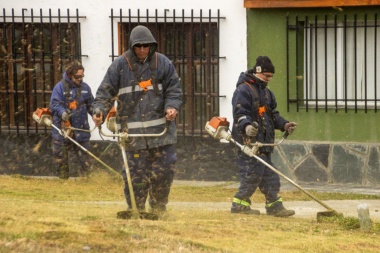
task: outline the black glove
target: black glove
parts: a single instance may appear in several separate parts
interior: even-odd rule
[[[256,136],[258,132],[258,128],[252,125],[247,125],[245,128],[246,135],[251,137],[255,137]]]
[[[285,131],[286,131],[290,134],[293,133],[297,126],[297,123],[293,122],[290,122],[286,123],[284,127]]]
[[[69,116],[67,112],[63,112],[61,116],[62,120],[64,121],[68,121],[69,120]]]

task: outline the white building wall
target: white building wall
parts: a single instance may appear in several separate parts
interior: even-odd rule
[[[110,31],[111,21],[110,17],[112,8],[114,11],[114,15],[119,17],[119,10],[123,9],[123,15],[127,15],[129,8],[133,13],[137,14],[137,9],[140,9],[140,15],[144,17],[147,8],[152,16],[157,8],[159,16],[163,16],[164,10],[168,9],[167,15],[170,17],[175,9],[177,17],[184,9],[186,16],[190,16],[192,10],[194,10],[194,16],[199,16],[199,12],[202,8],[203,16],[208,16],[210,9],[212,12],[212,16],[216,16],[218,8],[220,11],[220,16],[226,19],[221,19],[220,26],[220,56],[227,59],[220,59],[220,95],[225,95],[225,98],[220,98],[220,116],[227,117],[229,121],[232,121],[232,116],[231,99],[239,73],[246,70],[247,66],[246,11],[243,5],[243,0],[230,0],[226,1],[216,0],[170,0],[164,0],[160,1],[156,0],[133,1],[129,0],[63,0],[59,1],[55,0],[11,0],[13,1],[0,0],[0,10],[2,13],[4,8],[8,17],[10,15],[13,7],[15,16],[21,16],[23,7],[25,9],[24,14],[30,16],[33,8],[34,16],[38,16],[41,8],[44,16],[48,16],[50,8],[53,16],[58,16],[58,9],[61,9],[61,16],[66,16],[69,8],[71,17],[76,14],[78,8],[80,16],[85,16],[85,19],[80,19],[81,27],[81,36],[82,54],[89,56],[81,58],[85,69],[85,80],[92,88],[94,95],[107,69],[111,62],[111,35]],[[115,39],[115,45],[114,54],[117,54],[117,40]],[[95,133],[92,138],[99,139],[99,136]],[[116,22],[114,25],[116,35]]]

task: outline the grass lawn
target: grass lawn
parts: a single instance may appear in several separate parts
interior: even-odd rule
[[[371,232],[360,232],[357,219],[353,217],[336,218],[317,223],[316,219],[286,218],[278,218],[265,215],[256,216],[234,215],[225,210],[210,210],[187,208],[173,206],[167,211],[174,219],[157,221],[134,219],[125,220],[116,218],[116,213],[126,209],[123,191],[123,183],[121,179],[99,172],[87,179],[69,180],[53,180],[15,176],[0,176],[0,253],[13,252],[220,252],[379,252],[380,244],[380,225],[375,222]],[[229,202],[236,190],[220,186],[195,186],[173,185],[169,202]],[[379,198],[379,196],[369,196],[352,194],[322,193],[312,192],[320,199],[354,199]],[[301,192],[296,190],[280,194],[287,200],[311,200]],[[264,201],[262,194],[254,194],[252,201]]]

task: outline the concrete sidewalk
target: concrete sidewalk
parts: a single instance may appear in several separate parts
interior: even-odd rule
[[[347,217],[349,216],[354,217],[358,217],[357,205],[364,203],[368,205],[370,213],[370,218],[374,221],[380,222],[380,200],[374,200],[364,199],[362,200],[327,200],[322,202],[328,206]],[[322,184],[302,183],[297,185],[299,185],[306,191],[350,193],[374,195],[380,195],[380,187],[355,185],[351,184]],[[317,213],[320,212],[327,211],[326,208],[314,200],[310,199],[310,201],[288,201],[284,200],[284,206],[289,209],[293,209],[296,213],[294,217],[316,219]],[[224,210],[229,213],[231,206],[231,202],[169,202],[168,207],[172,206],[178,208],[216,210]],[[173,184],[176,185],[187,185],[204,187],[209,186],[215,186],[219,185],[226,188],[239,188],[239,182],[219,182],[197,181],[191,181],[175,180]],[[288,182],[281,181],[281,192],[286,191],[298,191],[299,189],[290,183]],[[265,212],[264,203],[253,203],[251,208],[258,209],[263,215]]]

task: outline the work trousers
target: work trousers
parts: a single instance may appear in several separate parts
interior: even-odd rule
[[[251,204],[250,198],[258,187],[264,195],[266,199],[266,203],[271,203],[275,201],[279,198],[278,194],[280,189],[280,179],[277,173],[274,172],[269,168],[255,158],[247,156],[247,155],[240,151],[238,151],[238,158],[237,163],[239,168],[240,176],[240,185],[237,192],[234,197],[247,202]],[[259,157],[269,164],[275,167],[271,161],[271,153],[262,153]]]
[[[177,160],[175,149],[174,145],[166,145],[160,147],[134,151],[126,151],[127,155],[128,165],[130,172],[134,194],[135,196],[137,208],[143,212],[145,209],[145,204],[149,194],[149,204],[152,209],[156,209],[161,211],[165,211],[170,191],[174,176],[174,166]],[[125,183],[124,192],[128,206],[132,208],[130,194],[127,181],[125,168],[124,167],[122,173]]]
[[[72,157],[69,157],[69,153],[74,153],[77,158],[81,167],[81,174],[85,175],[89,172],[91,165],[90,157],[80,148],[69,140],[60,141],[58,140],[53,140],[53,154],[55,162],[58,167],[56,172],[59,177],[66,180],[69,176],[69,160]],[[89,149],[89,141],[80,141],[79,144],[87,150]]]

